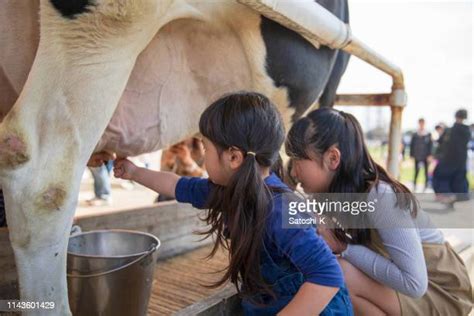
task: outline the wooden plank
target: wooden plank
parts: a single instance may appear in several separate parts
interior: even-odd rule
[[[9,238],[8,229],[9,228],[3,227],[1,228],[0,229],[0,258],[3,258],[3,256],[11,256],[13,253],[13,249],[11,248],[11,244]]]
[[[0,277],[0,285],[4,282],[11,282],[17,280],[16,269],[16,267],[15,262],[13,257],[8,257],[6,258],[0,258],[0,272],[1,270]]]
[[[0,285],[0,299],[4,300],[19,299],[19,289],[17,281],[16,280],[12,282],[2,282]],[[16,276],[16,272],[15,270],[15,274]]]
[[[212,240],[198,241],[203,237],[194,233],[196,231],[202,231],[205,227],[198,216],[204,211],[198,210],[189,205],[175,202],[164,202],[146,208],[134,209],[101,215],[90,215],[81,217],[76,219],[75,223],[81,227],[83,231],[103,229],[125,229],[136,230],[150,233],[158,237],[162,244],[159,251],[159,258],[164,259],[209,244]]]
[[[237,294],[235,287],[231,283],[223,289],[216,293],[185,308],[173,315],[178,316],[186,316],[190,315],[207,316],[211,316],[244,315],[240,303],[240,299]]]
[[[75,218],[75,222],[88,226],[97,226],[102,227],[105,225],[109,225],[120,226],[126,224],[134,226],[146,226],[155,223],[178,220],[185,217],[195,216],[203,211],[195,209],[191,205],[174,202],[167,202],[163,203],[155,204],[149,207],[132,209],[115,212],[109,212],[105,214],[89,214],[78,217]]]
[[[17,279],[18,279],[15,262],[13,250],[9,239],[8,228],[0,228],[0,293],[0,299],[16,299],[19,297],[18,290],[18,286]]]
[[[204,259],[209,253],[212,247],[209,246],[197,249],[182,255],[158,262],[155,270],[153,287],[148,310],[148,315],[171,315],[203,299],[220,291],[219,289],[204,287],[203,285],[218,279],[222,276],[222,272],[218,272],[227,266],[228,262],[228,254],[224,251],[219,251],[213,259],[206,260]]]

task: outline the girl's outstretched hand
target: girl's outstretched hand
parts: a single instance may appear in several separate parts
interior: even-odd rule
[[[129,160],[125,158],[117,158],[114,163],[114,169],[113,167],[114,175],[115,177],[127,180],[133,180],[133,176],[136,171],[138,168],[136,165]]]

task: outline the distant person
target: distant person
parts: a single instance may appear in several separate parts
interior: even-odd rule
[[[444,132],[445,128],[445,124],[444,123],[440,123],[435,126],[435,135],[433,135],[433,138],[435,142],[438,142],[440,138]]]
[[[471,138],[468,145],[468,150],[469,148],[468,155],[468,172],[471,172],[469,173],[474,174],[474,124],[471,124],[470,126]]]
[[[469,150],[472,152],[474,152],[474,123],[470,125],[470,129],[471,137],[469,144]]]
[[[455,114],[455,122],[453,126],[445,131],[440,138],[439,142],[438,155],[439,162],[435,169],[433,179],[433,187],[439,201],[446,203],[453,203],[457,201],[469,199],[467,173],[467,158],[468,144],[471,138],[471,133],[469,127],[463,123],[467,118],[468,114],[465,109],[460,109]]]
[[[110,172],[113,167],[113,162],[114,161],[110,160],[98,167],[91,167],[89,168],[93,177],[94,183],[93,185],[94,189],[94,197],[85,202],[90,206],[106,206],[111,205],[112,200],[111,195],[111,185]]]
[[[94,198],[87,200],[86,203],[90,206],[106,206],[111,204],[111,187],[110,172],[113,167],[113,161],[116,157],[115,154],[108,152],[105,151],[101,152],[95,153],[94,152],[87,163],[87,165],[92,174],[94,181]]]
[[[425,191],[428,186],[429,177],[428,176],[428,160],[431,159],[432,146],[433,146],[431,135],[425,128],[425,121],[422,117],[418,121],[418,128],[416,132],[412,135],[410,146],[410,156],[414,159],[415,163],[415,168],[413,189],[415,192],[416,188],[417,180],[420,169],[423,167],[425,176],[425,182],[424,187]]]
[[[432,149],[433,155],[433,159],[437,160],[439,155],[438,156],[438,151],[440,147],[440,144],[442,140],[442,135],[444,134],[445,128],[444,124],[442,123],[440,123],[435,126],[435,131],[433,137],[432,136],[433,142],[433,151]]]
[[[407,155],[408,150],[410,147],[410,146],[412,135],[410,132],[405,132],[402,137],[402,160],[405,160]]]
[[[471,140],[472,143],[474,140],[474,123],[473,123],[471,124],[470,124]],[[471,146],[470,144],[470,148],[473,152],[474,150],[474,144],[472,144]]]
[[[435,126],[435,130],[432,136],[433,141],[432,158],[430,163],[429,161],[428,176],[430,179],[430,183],[433,183],[432,182],[434,171],[438,163],[439,152],[441,137],[443,134],[445,130],[445,125],[444,123],[440,123]]]

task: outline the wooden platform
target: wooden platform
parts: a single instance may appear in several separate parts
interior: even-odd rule
[[[222,251],[218,252],[212,259],[205,259],[212,247],[207,246],[176,257],[158,262],[155,272],[152,292],[148,308],[148,315],[171,315],[193,304],[217,293],[223,289],[223,287],[216,289],[207,288],[201,285],[208,284],[213,280],[218,280],[222,273],[215,273],[226,267],[228,263],[227,255]]]

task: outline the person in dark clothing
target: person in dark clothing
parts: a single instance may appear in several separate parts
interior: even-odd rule
[[[435,160],[437,160],[439,155],[438,154],[441,142],[442,142],[442,136],[444,133],[445,127],[442,123],[435,125],[435,131],[436,137],[434,138],[433,145],[433,151],[432,149],[433,155]]]
[[[469,190],[468,181],[466,176],[467,170],[467,146],[471,136],[469,127],[463,123],[467,116],[467,112],[464,108],[456,112],[455,117],[455,122],[453,126],[445,131],[441,137],[439,143],[438,157],[439,162],[434,172],[433,181],[433,186],[434,190],[437,194],[440,201],[448,203],[453,203],[454,201],[469,200]]]
[[[6,227],[7,225],[6,220],[6,216],[4,202],[3,192],[0,188],[0,227]]]
[[[412,134],[411,132],[407,132],[402,135],[402,158],[403,162],[405,160],[410,147],[411,142]]]
[[[425,130],[425,121],[422,117],[418,121],[419,126],[417,131],[413,134],[410,145],[410,155],[415,161],[414,189],[415,191],[418,176],[421,166],[423,166],[425,177],[425,190],[428,186],[428,161],[431,155],[433,142],[432,141],[431,134]]]

